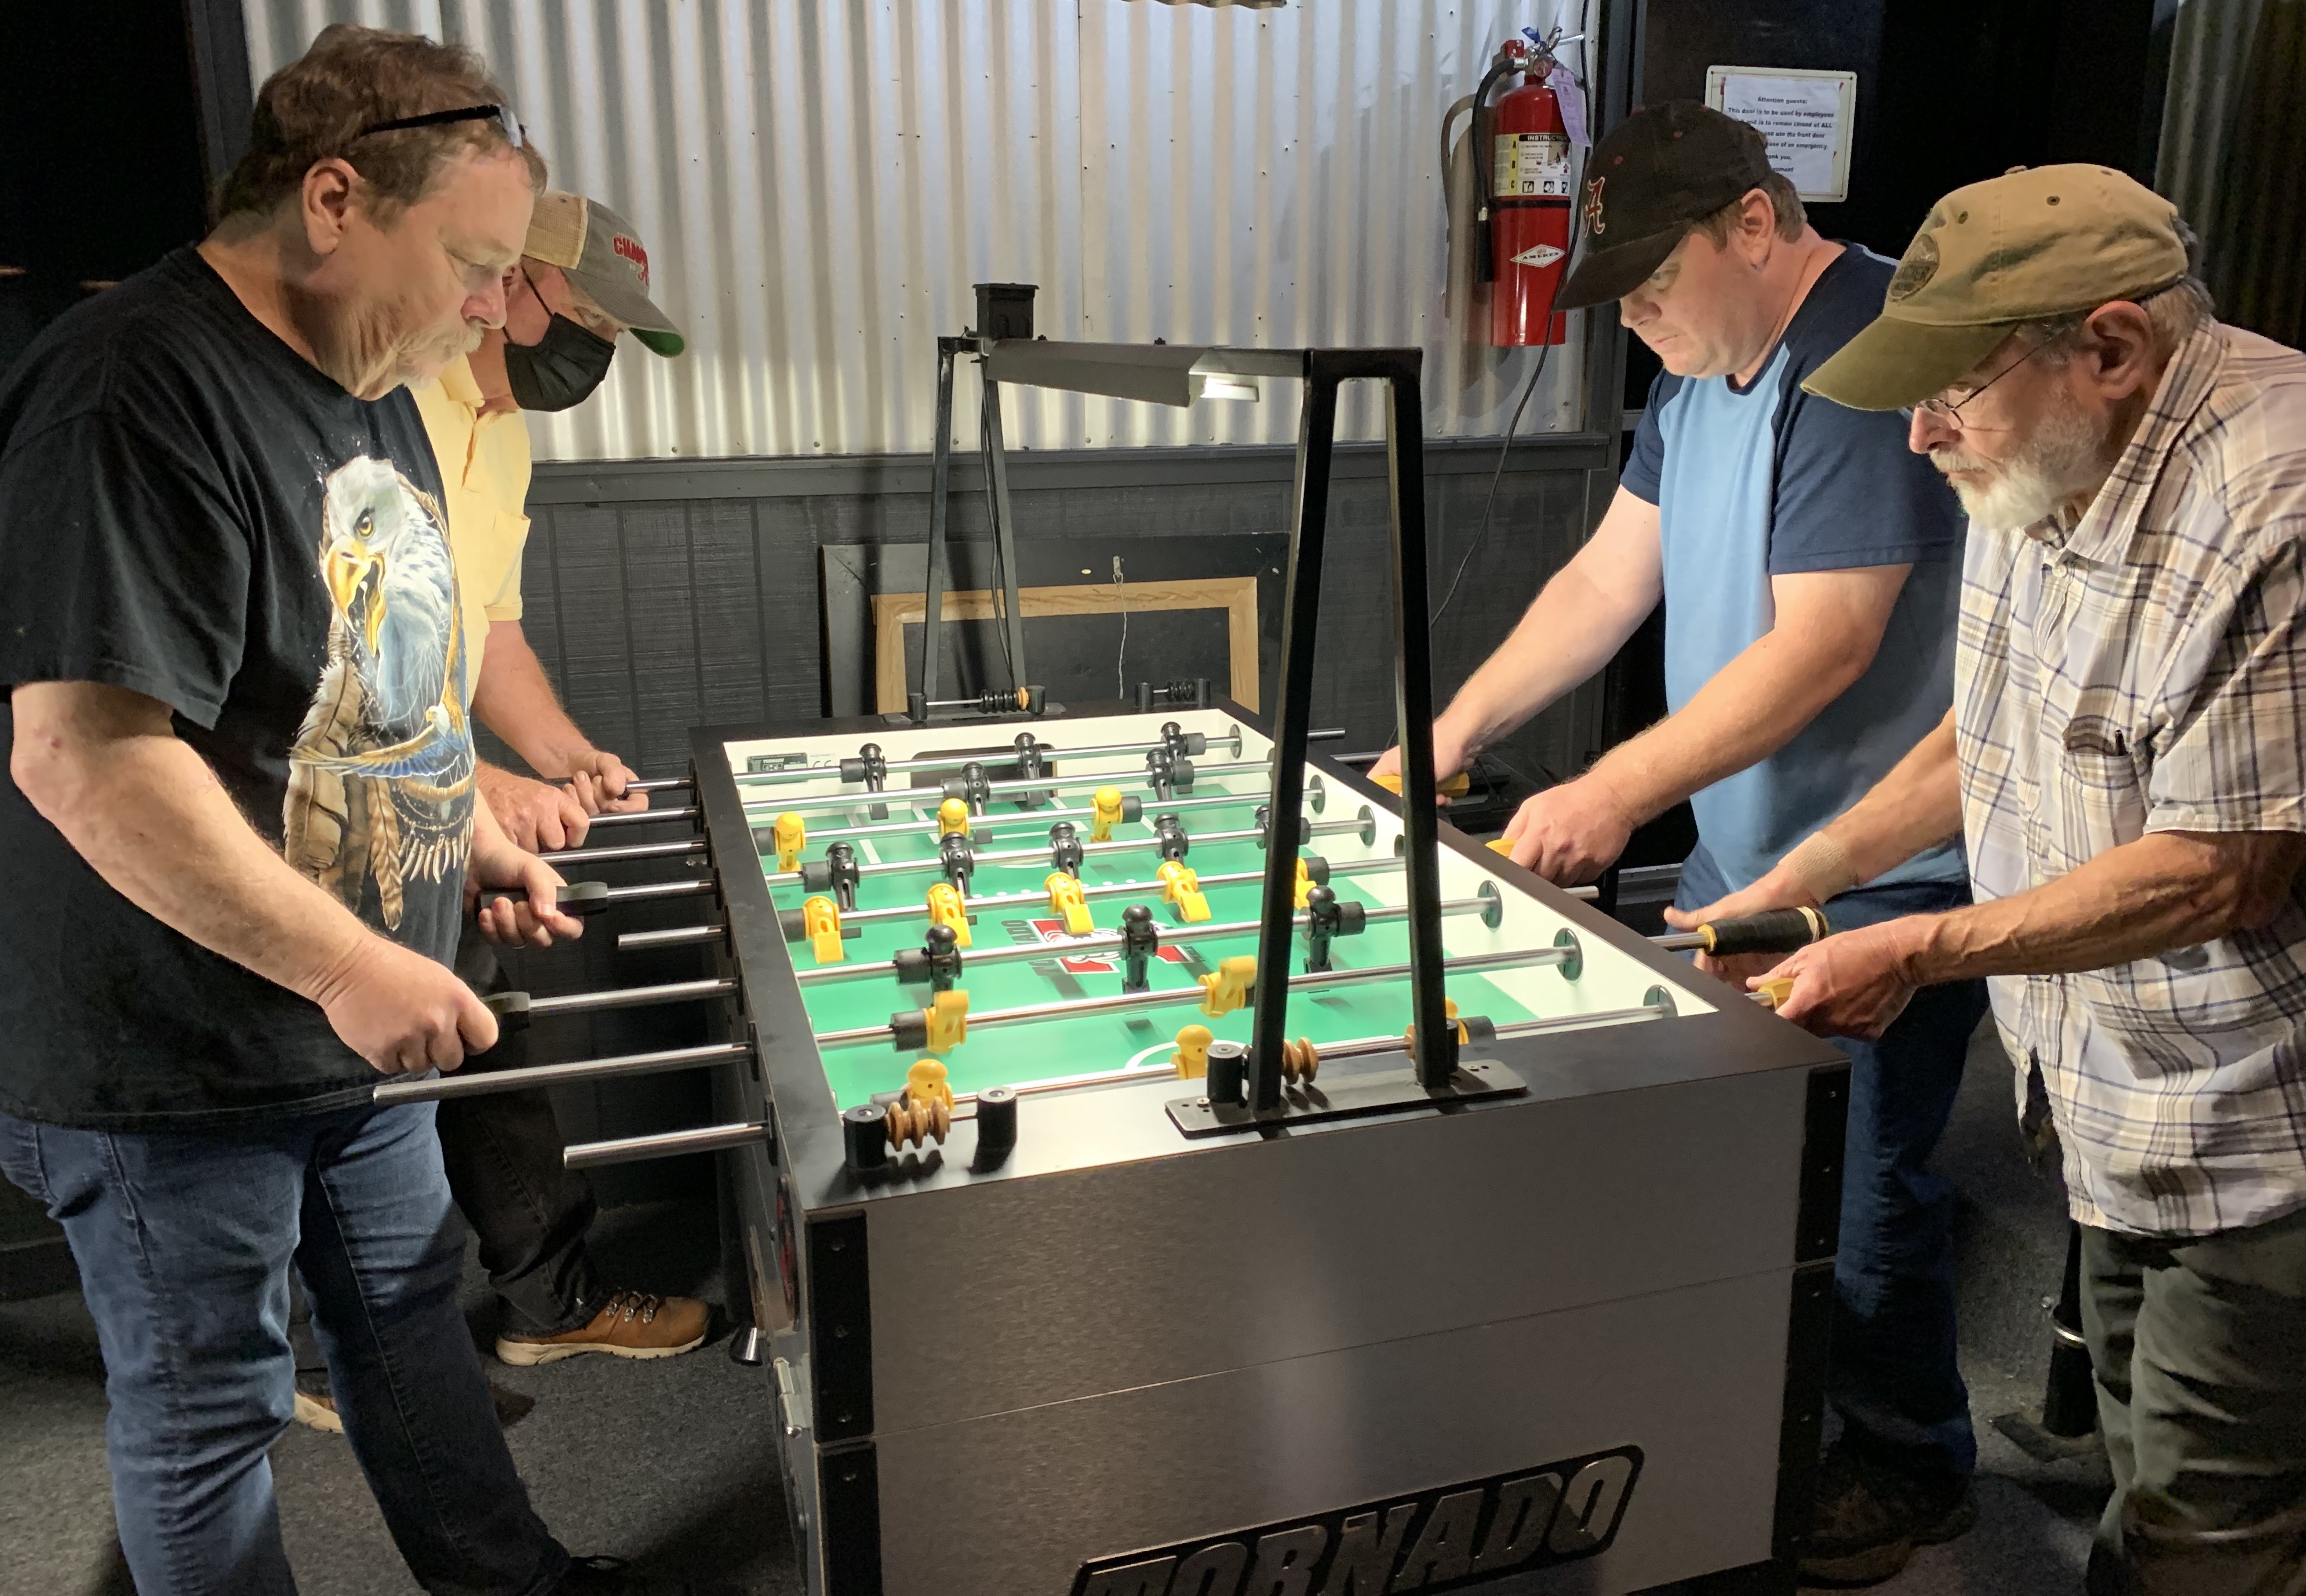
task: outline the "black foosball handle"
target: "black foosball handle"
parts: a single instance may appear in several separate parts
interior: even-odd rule
[[[552,906],[561,912],[578,918],[605,911],[610,906],[608,883],[597,881],[562,883],[556,888]],[[527,900],[531,895],[524,889],[499,889],[483,888],[477,896],[483,900]]]
[[[1823,916],[1817,909],[1800,908],[1764,911],[1754,915],[1709,922],[1697,928],[1702,950],[1712,956],[1721,957],[1752,953],[1782,953],[1793,952],[1821,939],[1830,932]]]

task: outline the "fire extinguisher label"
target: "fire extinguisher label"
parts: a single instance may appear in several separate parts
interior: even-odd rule
[[[1510,257],[1514,264],[1542,269],[1550,266],[1563,259],[1565,252],[1557,246],[1541,243]]]
[[[1495,141],[1495,198],[1538,197],[1568,199],[1571,190],[1570,142],[1564,132],[1499,133]]]

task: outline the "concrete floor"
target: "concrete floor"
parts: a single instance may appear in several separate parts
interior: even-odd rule
[[[538,1370],[490,1366],[492,1378],[538,1399],[534,1412],[510,1432],[511,1446],[540,1512],[576,1551],[628,1557],[648,1571],[695,1580],[700,1589],[768,1596],[799,1592],[771,1439],[774,1406],[759,1372],[731,1366],[718,1342],[688,1357],[646,1364],[587,1357]],[[1965,1361],[1981,1437],[1980,1525],[1960,1541],[1925,1550],[1884,1596],[2037,1596],[2079,1590],[2090,1528],[2107,1488],[2101,1459],[2037,1463],[1992,1427],[1993,1417],[2038,1404],[2049,1343],[2038,1300],[2055,1286],[2064,1251],[2060,1199],[2019,1160],[2006,1068],[1990,1035],[1983,1035],[1939,1164],[1960,1188]],[[129,1592],[114,1539],[102,1440],[104,1402],[93,1328],[75,1295],[0,1306],[0,1592],[62,1596]],[[305,1590],[346,1596],[403,1596],[414,1591],[342,1439],[294,1428],[273,1453],[288,1550]],[[712,1290],[713,1242],[685,1210],[659,1206],[611,1209],[596,1228],[595,1249],[614,1280],[652,1290]],[[467,1284],[476,1335],[491,1335],[489,1298],[475,1276]]]

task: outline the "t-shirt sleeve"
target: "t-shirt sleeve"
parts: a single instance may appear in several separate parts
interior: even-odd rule
[[[2148,790],[2148,831],[2306,832],[2306,568],[2302,568],[2301,527],[2281,541],[2217,602],[2205,602],[2174,649],[2151,717],[2157,730]]]
[[[491,621],[520,619],[524,613],[522,589],[525,549],[531,525],[529,517],[514,510],[499,512],[493,534],[503,572],[495,592],[483,597],[483,612]]]
[[[99,413],[71,417],[30,437],[14,439],[0,464],[0,686],[33,681],[90,681],[126,688],[159,700],[203,730],[213,728],[243,656],[250,572],[248,537],[218,484],[180,451]]]
[[[1967,523],[1957,499],[1930,460],[1909,449],[1907,425],[1895,413],[1860,412],[1811,395],[1789,382],[1785,416],[1781,427],[1768,570],[1773,576],[1950,559],[1958,554]]]
[[[1659,418],[1663,404],[1674,389],[1667,375],[1661,372],[1652,383],[1641,418],[1636,426],[1620,476],[1620,485],[1641,500],[1653,505],[1660,503],[1664,455],[1662,433]]]

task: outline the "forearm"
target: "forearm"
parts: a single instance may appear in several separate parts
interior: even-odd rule
[[[515,750],[540,776],[557,781],[568,777],[574,757],[592,751],[593,745],[568,715],[517,621],[492,623],[473,703],[474,715]]]
[[[1914,986],[1999,975],[2072,973],[2116,966],[2219,938],[2242,926],[2265,922],[2287,897],[2306,840],[2273,836],[2218,837],[2158,832],[2108,850],[2044,887],[1941,915],[1917,917],[1906,973]]]
[[[1702,789],[1752,765],[1782,747],[1846,688],[1852,675],[1841,653],[1798,647],[1770,633],[1731,660],[1677,713],[1603,756],[1587,775],[1612,792],[1632,824],[1644,823]]]
[[[1465,684],[1440,719],[1462,738],[1469,756],[1507,735],[1603,669],[1647,612],[1627,615],[1573,562],[1548,582],[1509,637]]]
[[[251,828],[203,758],[169,731],[163,711],[158,729],[91,739],[73,735],[74,727],[26,722],[26,688],[19,687],[13,770],[20,789],[106,882],[131,901],[182,935],[298,994],[318,1001],[358,959],[373,935],[337,900],[292,867]]]

